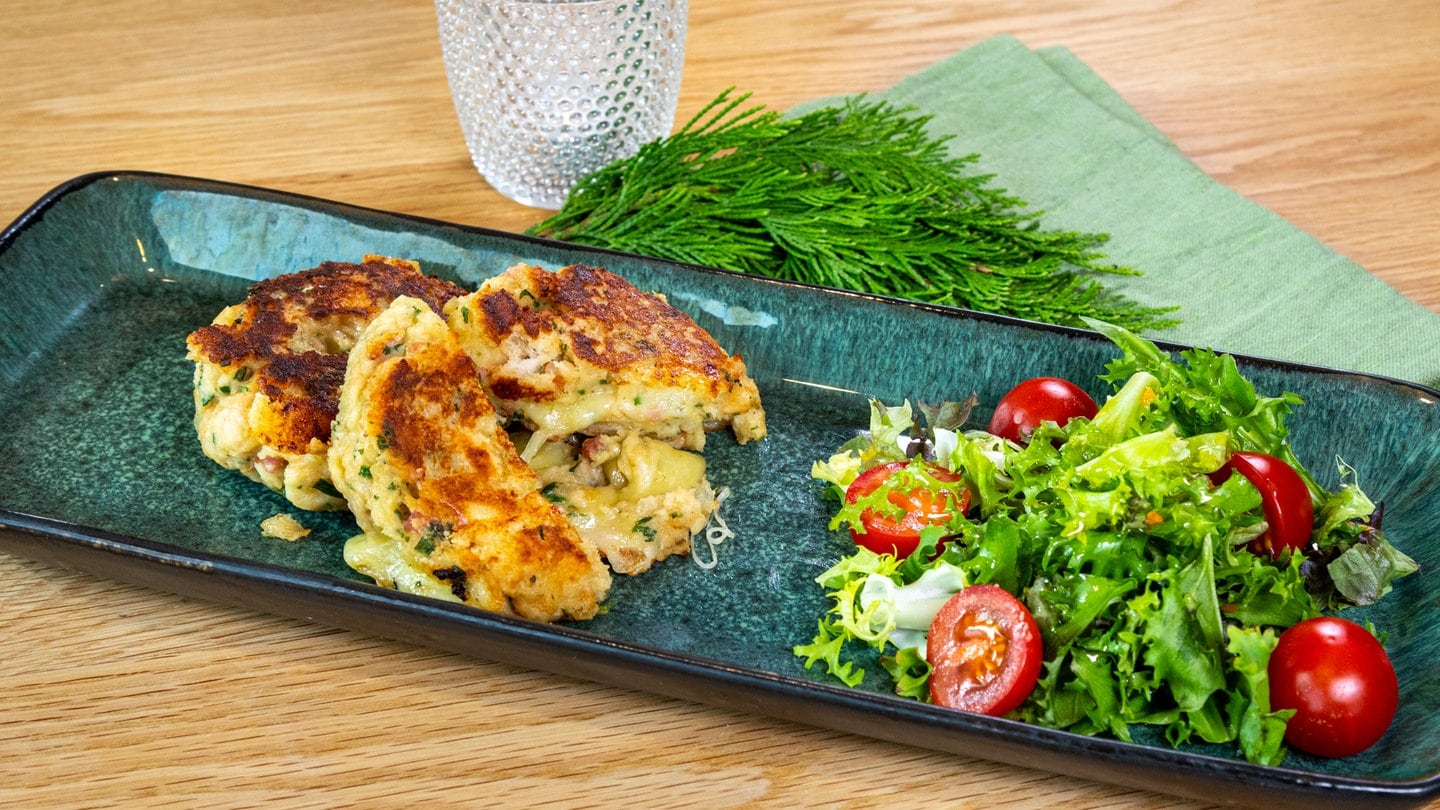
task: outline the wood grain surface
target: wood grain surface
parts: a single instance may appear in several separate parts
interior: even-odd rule
[[[126,586],[0,554],[0,807],[158,807],[671,806],[1197,807],[1181,799],[905,747],[572,680]],[[906,2],[693,0],[679,119],[731,85],[776,108],[822,95],[880,89],[957,50],[996,34],[1014,34],[1030,46],[1067,45],[1216,179],[1282,215],[1433,310],[1440,304],[1440,8],[1433,0],[1245,2],[1074,2]],[[491,192],[470,166],[446,88],[432,6],[419,0],[189,0],[8,1],[0,20],[0,219],[7,223],[54,185],[95,170],[153,170],[266,186],[375,208],[518,231],[542,217]]]

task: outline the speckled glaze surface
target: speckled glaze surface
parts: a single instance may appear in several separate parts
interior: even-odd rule
[[[789,649],[810,639],[825,599],[812,579],[845,551],[849,541],[825,529],[830,511],[808,467],[866,424],[866,397],[932,401],[975,393],[992,403],[1017,380],[1043,372],[1088,382],[1097,398],[1105,392],[1094,378],[1116,350],[1090,333],[799,286],[393,215],[256,189],[141,172],[82,176],[54,190],[0,235],[0,504],[0,549],[129,581],[585,678],[933,748],[1214,800],[1216,793],[1280,805],[1414,805],[1440,792],[1440,684],[1430,665],[1440,653],[1440,585],[1429,570],[1440,558],[1440,412],[1435,391],[1400,382],[1324,369],[1245,361],[1245,371],[1263,391],[1293,390],[1308,401],[1290,421],[1297,454],[1331,485],[1337,456],[1358,468],[1365,489],[1384,504],[1386,533],[1423,566],[1368,616],[1385,629],[1402,688],[1400,713],[1385,740],[1360,757],[1330,762],[1292,753],[1281,769],[1248,765],[1224,750],[1118,743],[941,710],[891,697],[880,681],[852,691],[804,669]],[[766,400],[771,436],[747,447],[716,433],[705,450],[712,482],[733,490],[723,515],[737,536],[719,547],[719,566],[707,571],[688,559],[671,559],[642,577],[618,579],[605,615],[583,625],[543,626],[378,589],[343,565],[340,546],[355,530],[348,515],[298,513],[272,492],[205,459],[195,438],[184,335],[242,296],[249,281],[370,253],[416,259],[430,272],[470,286],[521,259],[554,268],[574,261],[603,266],[667,297],[746,360]],[[261,537],[259,522],[279,511],[298,515],[313,533],[295,544]]]

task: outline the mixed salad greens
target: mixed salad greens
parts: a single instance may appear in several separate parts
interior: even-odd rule
[[[1296,709],[1272,706],[1269,661],[1281,633],[1305,620],[1377,601],[1417,565],[1387,541],[1376,522],[1376,507],[1341,460],[1339,488],[1326,491],[1296,458],[1287,440],[1286,416],[1302,401],[1296,394],[1262,395],[1240,373],[1233,358],[1200,348],[1172,356],[1121,327],[1090,321],[1124,352],[1099,375],[1115,392],[1091,413],[1037,423],[1019,441],[963,427],[975,400],[928,409],[872,403],[870,428],[811,470],[842,501],[830,528],[849,527],[859,543],[911,525],[917,548],[873,550],[862,545],[817,578],[833,600],[812,642],[795,647],[796,655],[854,687],[865,677],[860,661],[877,656],[901,695],[930,701],[936,692],[932,626],[942,608],[962,591],[989,584],[1016,598],[1040,630],[1044,657],[1023,701],[1005,715],[1044,726],[1130,740],[1132,725],[1156,725],[1171,745],[1194,742],[1234,744],[1249,761],[1275,765],[1285,756],[1286,726]],[[1230,473],[1241,456],[1280,459],[1299,476],[1308,540],[1298,549],[1269,542],[1282,519],[1264,478]]]

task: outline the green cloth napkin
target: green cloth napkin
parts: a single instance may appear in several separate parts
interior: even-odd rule
[[[1105,286],[1146,305],[1179,306],[1180,326],[1151,333],[1151,337],[1231,352],[1367,372],[1440,388],[1440,315],[1404,298],[1396,290],[1267,209],[1231,191],[1200,170],[1091,69],[1063,47],[1031,50],[1014,37],[998,37],[980,42],[872,96],[933,116],[932,133],[954,135],[949,147],[957,154],[979,153],[978,171],[995,175],[994,183],[1042,212],[1043,228],[1110,233],[1105,251],[1115,262],[1141,270],[1141,277],[1104,277]]]

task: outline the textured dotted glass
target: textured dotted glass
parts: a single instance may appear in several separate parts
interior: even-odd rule
[[[585,2],[436,0],[438,24],[448,79],[467,147],[478,171],[499,193],[522,204],[558,210],[571,188],[586,175],[614,161],[634,154],[643,143],[668,134],[673,125],[684,56],[688,0],[592,0]]]

